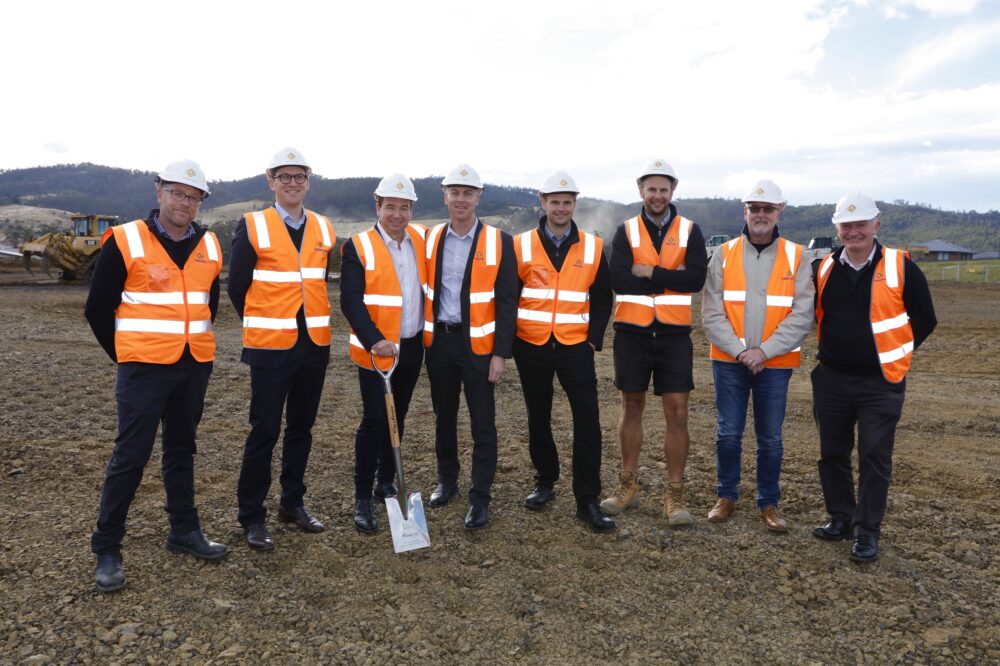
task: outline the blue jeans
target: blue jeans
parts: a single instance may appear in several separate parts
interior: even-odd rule
[[[788,383],[792,373],[792,369],[766,368],[755,376],[741,363],[713,361],[718,427],[716,444],[717,454],[718,496],[736,501],[739,496],[738,488],[741,476],[742,439],[746,421],[748,401],[752,392],[755,430],[757,443],[757,504],[760,509],[770,506],[777,506],[780,496],[780,472],[783,454],[782,427],[786,409]]]

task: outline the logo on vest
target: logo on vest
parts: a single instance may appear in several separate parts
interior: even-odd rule
[[[790,270],[789,269],[781,279],[784,280],[793,280],[794,276]]]
[[[484,256],[481,251],[477,251],[473,257],[474,261],[484,261]]]
[[[884,281],[885,279],[885,275],[884,273],[880,271],[876,271],[874,278],[874,281]]]
[[[199,263],[210,263],[208,259],[207,260],[201,252],[197,252],[195,256],[195,261]]]
[[[665,239],[666,244],[671,245],[675,245],[677,244],[676,239],[672,236],[667,236],[666,241]]]
[[[573,265],[574,267],[579,268],[583,266],[583,264],[582,259],[578,258],[577,258]]]

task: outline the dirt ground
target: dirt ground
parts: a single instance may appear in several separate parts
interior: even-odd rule
[[[334,357],[329,371],[307,479],[307,503],[329,528],[312,536],[273,523],[277,548],[269,554],[248,551],[236,521],[235,485],[247,424],[248,370],[239,363],[240,326],[227,301],[216,326],[220,349],[198,438],[197,497],[205,531],[232,549],[222,562],[206,563],[165,551],[166,519],[156,451],[133,507],[123,553],[129,586],[110,596],[96,592],[89,546],[104,471],[116,432],[113,365],[96,344],[83,318],[84,287],[60,285],[0,287],[0,391],[0,664],[31,663],[414,663],[727,663],[1000,663],[1000,521],[995,510],[1000,490],[1000,287],[933,284],[940,327],[916,356],[897,444],[894,480],[877,563],[857,566],[847,559],[849,544],[818,542],[809,531],[825,519],[816,469],[817,446],[807,373],[812,360],[793,376],[786,427],[782,509],[792,528],[785,536],[767,533],[753,508],[753,442],[747,440],[740,510],[727,524],[713,525],[703,519],[714,501],[714,409],[707,343],[696,331],[696,385],[690,413],[689,504],[698,519],[688,530],[667,529],[659,499],[663,487],[662,416],[648,413],[642,459],[643,505],[619,518],[617,533],[596,536],[574,519],[568,466],[569,407],[558,397],[553,418],[566,457],[554,507],[531,514],[520,504],[532,485],[523,405],[513,362],[497,391],[501,454],[489,530],[469,535],[463,528],[465,501],[428,511],[432,548],[394,555],[383,507],[378,509],[380,532],[365,538],[351,525],[353,436],[360,413],[356,373],[347,356],[345,323],[337,310]],[[403,448],[410,482],[427,497],[435,482],[432,415],[426,378],[420,378]],[[612,489],[619,461],[609,332],[607,348],[598,357],[605,453],[602,480]],[[468,423],[463,424],[463,491],[468,489]],[[814,337],[804,346],[811,359]]]

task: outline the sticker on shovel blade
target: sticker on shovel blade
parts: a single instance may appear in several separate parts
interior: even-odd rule
[[[410,494],[407,504],[408,519],[404,519],[397,498],[386,498],[386,505],[392,537],[394,552],[400,553],[430,546],[429,534],[423,510],[420,492]]]

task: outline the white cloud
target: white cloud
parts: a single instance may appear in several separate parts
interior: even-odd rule
[[[883,9],[884,16],[889,19],[901,19],[910,18],[905,8],[912,8],[934,17],[963,15],[971,13],[981,4],[979,0],[890,0],[884,4]]]
[[[1000,39],[1000,21],[968,24],[939,37],[923,41],[901,57],[892,67],[896,74],[892,87],[897,90],[902,89],[918,81],[929,74],[947,66],[976,59],[985,50],[995,46]]]

